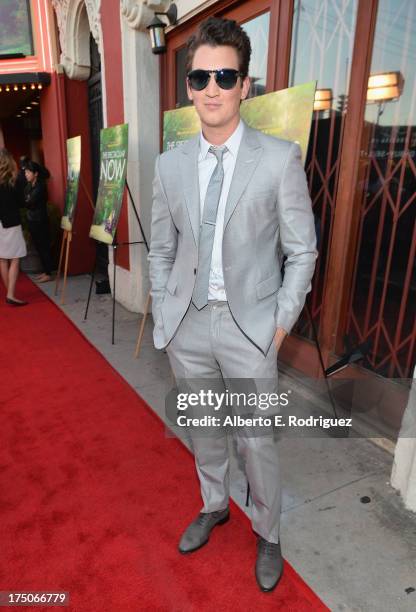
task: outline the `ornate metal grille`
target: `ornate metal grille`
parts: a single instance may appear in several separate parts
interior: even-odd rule
[[[343,129],[347,107],[347,97],[354,40],[357,5],[357,0],[327,0],[319,2],[296,0],[293,21],[289,86],[317,79],[317,89],[331,89],[332,96],[328,110],[314,112],[307,158],[305,168],[307,173],[314,214],[317,233],[319,253],[311,292],[308,296],[307,303],[316,326],[319,328],[322,300],[338,178]],[[304,309],[293,331],[303,337],[312,338],[312,331],[310,321]]]
[[[398,378],[411,377],[416,357],[416,129],[416,82],[414,66],[415,56],[416,4],[407,0],[380,0],[371,68],[372,73],[400,71],[404,78],[404,87],[399,97],[394,99],[382,99],[375,105],[367,104],[364,137],[361,148],[361,169],[355,195],[359,200],[360,221],[353,284],[346,331],[359,341],[370,340],[369,366],[381,375]]]

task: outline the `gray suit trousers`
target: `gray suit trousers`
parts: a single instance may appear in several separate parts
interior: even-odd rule
[[[179,391],[186,380],[186,390],[198,391],[201,387],[201,381],[206,381],[206,387],[220,392],[225,390],[250,393],[255,388],[258,393],[277,393],[278,372],[277,367],[277,351],[273,341],[266,355],[250,341],[240,329],[233,318],[227,302],[210,301],[200,312],[191,304],[176,332],[166,349]],[[260,433],[245,427],[230,427],[237,446],[239,457],[243,462],[250,487],[252,500],[252,525],[255,532],[267,540],[275,543],[279,542],[279,528],[281,497],[278,452],[273,427],[262,427]],[[202,513],[225,509],[229,500],[229,454],[227,429],[220,427],[211,435],[201,435],[197,429],[189,429],[201,491],[203,503]],[[233,415],[238,414],[242,408],[232,405],[230,409]],[[256,407],[255,415],[262,414]],[[198,408],[192,408],[195,414]]]

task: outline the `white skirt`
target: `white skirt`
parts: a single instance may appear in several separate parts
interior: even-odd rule
[[[27,252],[25,240],[24,239],[21,225],[8,228],[4,228],[0,220],[0,258],[7,259],[21,258],[26,256]]]

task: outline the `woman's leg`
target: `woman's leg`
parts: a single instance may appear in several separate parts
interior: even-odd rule
[[[15,297],[15,289],[18,276],[19,272],[19,258],[15,258],[10,261],[8,277],[7,296],[8,299],[12,299],[17,301]]]
[[[0,274],[5,287],[7,292],[8,284],[8,275],[9,263],[7,259],[1,258],[0,259]]]

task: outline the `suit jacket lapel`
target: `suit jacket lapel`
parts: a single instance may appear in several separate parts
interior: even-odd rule
[[[262,151],[262,147],[260,143],[255,130],[250,127],[244,122],[244,131],[238,152],[225,210],[224,229],[225,230],[229,220],[254,172],[260,158]]]
[[[180,167],[180,177],[187,209],[196,245],[198,245],[199,239],[200,211],[200,194],[198,172],[199,138],[199,134],[186,141],[181,147],[181,153],[179,165]]]

